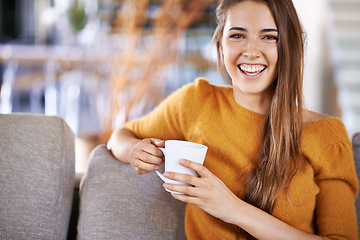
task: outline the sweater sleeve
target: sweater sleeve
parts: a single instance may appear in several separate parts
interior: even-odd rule
[[[182,139],[181,129],[181,100],[186,93],[186,87],[179,89],[173,93],[163,101],[150,113],[138,119],[132,120],[126,123],[123,127],[129,130],[134,133],[136,137],[140,139],[149,138],[170,139]]]
[[[341,122],[338,128],[332,130],[328,136],[331,140],[327,139],[322,141],[321,145],[315,145],[314,148],[318,147],[317,154],[315,153],[311,162],[315,171],[315,180],[319,188],[319,192],[316,199],[316,207],[315,211],[316,217],[316,224],[319,234],[324,240],[333,239],[358,239],[358,234],[356,213],[355,206],[355,200],[358,193],[358,184],[353,159],[351,144],[346,132],[345,128]],[[330,144],[323,144],[327,142]]]
[[[138,119],[127,122],[123,127],[129,130],[135,134],[135,136],[141,139],[151,137],[166,140],[168,139],[185,140],[186,128],[195,120],[199,99],[201,97],[199,93],[203,80],[198,79],[194,83],[188,84],[179,89],[173,93],[157,106],[152,112],[145,116]]]

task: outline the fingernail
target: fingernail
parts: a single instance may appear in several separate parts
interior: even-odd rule
[[[155,170],[159,170],[160,168],[157,164],[155,167]]]
[[[164,183],[163,186],[164,188],[168,188],[169,186],[169,184],[168,183]]]
[[[165,177],[169,177],[169,174],[170,173],[166,172],[163,174]]]
[[[163,140],[155,140],[155,144],[159,144],[163,142]]]
[[[184,159],[180,159],[179,162],[180,164],[184,164],[185,162],[185,160]]]

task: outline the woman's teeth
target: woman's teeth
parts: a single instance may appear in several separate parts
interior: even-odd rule
[[[240,64],[240,69],[244,72],[249,75],[255,75],[264,70],[265,68],[265,66],[261,65],[246,65],[242,64],[241,66]]]

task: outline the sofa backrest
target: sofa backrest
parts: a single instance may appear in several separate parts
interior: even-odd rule
[[[166,239],[180,240],[185,239],[184,224],[185,204],[173,198],[162,186],[162,181],[154,172],[138,176],[133,170],[130,164],[121,163],[114,158],[104,145],[99,145],[91,154],[86,173],[83,177],[80,187],[80,208],[77,239],[100,239],[104,240],[111,239],[151,240]]]
[[[66,239],[71,210],[75,172],[74,134],[61,118],[41,115],[19,114],[11,114],[7,115],[0,115],[0,239]]]

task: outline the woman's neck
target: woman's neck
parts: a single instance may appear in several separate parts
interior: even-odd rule
[[[267,113],[271,103],[271,94],[247,94],[240,91],[236,91],[234,90],[233,92],[234,100],[241,106],[251,111],[264,115]]]

